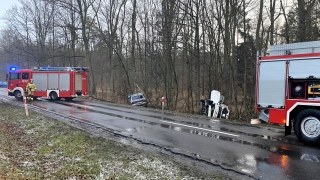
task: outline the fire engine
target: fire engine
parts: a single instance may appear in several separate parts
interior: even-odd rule
[[[32,78],[36,86],[36,90],[34,93],[34,99],[43,98],[51,100],[59,100],[63,98],[68,101],[80,96],[88,96],[88,83],[87,79],[88,73],[88,67],[38,67],[40,68],[26,69],[11,69],[7,76],[8,86],[7,91],[9,96],[14,96],[18,100],[22,100],[25,92],[25,88]]]
[[[281,124],[285,126],[285,135],[290,135],[293,128],[295,134],[302,142],[314,144],[316,143],[320,143],[320,41],[312,41],[310,42],[305,42],[277,45],[270,46],[269,56],[258,56],[257,60],[256,83],[256,112],[260,112],[259,120],[272,123]]]

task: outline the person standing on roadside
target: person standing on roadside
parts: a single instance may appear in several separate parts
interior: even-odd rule
[[[36,89],[36,85],[33,83],[33,79],[32,78],[28,84],[27,84],[26,88],[28,95],[27,99],[29,100],[33,100],[34,93]]]

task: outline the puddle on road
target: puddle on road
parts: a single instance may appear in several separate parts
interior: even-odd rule
[[[187,133],[194,134],[211,138],[218,139],[225,141],[228,141],[241,144],[253,146],[258,148],[261,149],[268,151],[272,153],[281,154],[290,155],[290,157],[300,157],[300,153],[290,149],[286,146],[285,145],[281,145],[277,147],[273,146],[270,146],[253,142],[248,141],[222,135],[210,133],[205,132],[191,129],[180,127],[175,126],[166,124],[160,124],[161,127],[183,132]]]

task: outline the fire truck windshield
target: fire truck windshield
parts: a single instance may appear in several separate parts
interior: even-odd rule
[[[20,79],[20,73],[10,73],[10,80],[19,79]]]

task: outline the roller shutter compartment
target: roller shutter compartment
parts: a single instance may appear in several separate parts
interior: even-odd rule
[[[75,90],[77,91],[81,91],[82,89],[82,75],[80,74],[76,74],[75,76],[76,80],[76,82],[75,80],[76,85],[75,89],[76,88]]]
[[[48,74],[48,89],[51,90],[57,90],[59,87],[59,83],[58,74]]]
[[[320,69],[319,71],[320,63],[320,59],[301,59],[299,60],[290,60],[289,67],[289,76],[291,76],[291,78],[298,79],[304,79],[310,77],[308,76],[313,76],[317,78],[320,78]]]
[[[39,74],[40,73],[33,73],[32,76],[37,89],[37,91],[46,91],[47,89],[47,77],[48,75],[43,73]]]
[[[286,61],[262,61],[260,64],[260,68],[258,86],[259,89],[258,94],[258,104],[262,107],[270,107],[279,108],[284,106],[285,93],[286,71]]]
[[[60,90],[63,91],[69,91],[70,89],[70,74],[68,73],[64,73],[66,74],[62,74],[58,75],[60,76],[59,87],[60,85]]]

